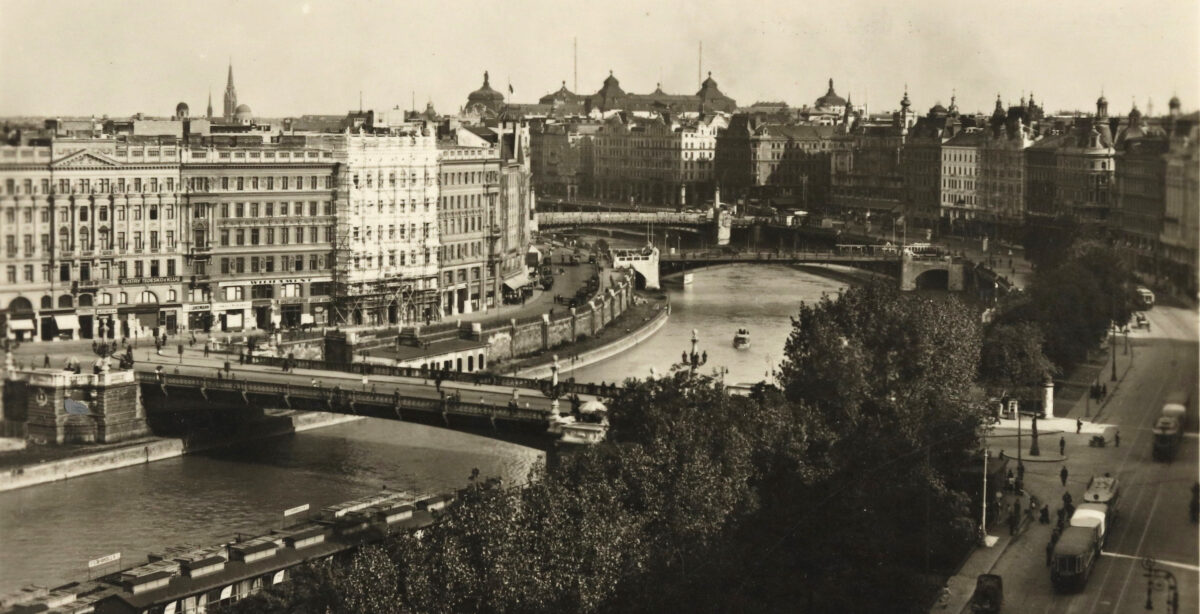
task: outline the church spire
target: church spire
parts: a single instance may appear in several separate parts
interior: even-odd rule
[[[213,113],[212,101],[211,90],[211,86],[208,93],[208,101],[206,113],[206,118],[211,120]]]
[[[232,63],[231,58],[228,69],[227,85],[224,96],[224,100],[223,115],[225,120],[231,121],[235,118],[237,105],[237,95],[233,80]]]

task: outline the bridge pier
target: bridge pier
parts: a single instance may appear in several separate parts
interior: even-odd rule
[[[111,443],[143,436],[150,433],[133,370],[106,371],[94,374],[75,374],[66,371],[47,369],[28,369],[15,372],[16,378],[7,382],[6,419],[24,423],[29,440],[47,443]]]
[[[631,268],[645,279],[645,289],[652,290],[660,290],[659,259],[659,251],[657,247],[649,246],[639,250],[612,250],[613,268]]]

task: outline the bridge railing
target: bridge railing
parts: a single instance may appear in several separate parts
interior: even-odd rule
[[[440,399],[401,395],[398,391],[393,393],[322,387],[300,386],[284,383],[265,382],[248,379],[219,379],[196,376],[141,372],[137,374],[138,383],[263,395],[288,396],[308,399],[327,400],[337,403],[353,403],[395,407],[402,405],[405,409],[435,413],[443,413],[524,421],[538,422],[546,420],[546,411],[504,404],[464,401],[459,396],[452,394]]]
[[[900,254],[898,250],[876,246],[840,246],[834,249],[810,250],[744,250],[740,251],[720,250],[688,250],[670,254],[660,254],[660,261],[733,261],[814,260],[900,260]]]
[[[508,376],[485,372],[468,373],[361,362],[345,363],[306,359],[288,359],[281,357],[256,355],[247,358],[251,364],[282,367],[285,360],[289,360],[291,368],[332,371],[396,377],[417,378],[431,380],[439,378],[443,381],[526,389],[539,390],[548,385],[548,380]],[[596,396],[612,395],[613,387],[603,387],[598,384],[590,383],[571,382],[560,379],[560,389],[563,394],[586,394]]]

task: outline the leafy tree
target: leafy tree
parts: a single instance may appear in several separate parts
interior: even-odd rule
[[[1011,392],[1038,386],[1057,370],[1043,352],[1043,333],[1036,324],[1029,322],[994,324],[986,330],[982,345],[979,374],[981,383],[992,393]]]
[[[979,332],[975,315],[955,299],[940,301],[876,285],[850,289],[838,300],[827,299],[803,307],[795,320],[778,374],[788,399],[801,408],[800,420],[825,437],[831,476],[817,483],[784,488],[776,519],[762,518],[762,524],[779,532],[790,553],[785,556],[808,585],[802,600],[817,611],[871,609],[870,604],[891,603],[902,609],[921,600],[919,569],[949,554],[942,547],[966,542],[973,530],[963,495],[945,486],[977,446],[976,433],[984,411],[970,393],[979,360]]]

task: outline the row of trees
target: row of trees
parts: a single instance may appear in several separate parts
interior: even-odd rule
[[[287,582],[227,608],[230,612],[534,612],[921,611],[939,582],[936,572],[955,563],[976,532],[965,494],[951,487],[958,472],[977,449],[976,433],[986,410],[972,395],[981,344],[978,315],[956,299],[938,300],[871,284],[800,308],[776,377],[781,387],[761,385],[748,397],[731,396],[718,380],[683,367],[662,378],[627,382],[609,402],[611,426],[607,442],[567,455],[552,467],[538,466],[524,488],[504,488],[472,478],[472,486],[423,534],[397,536],[354,554],[350,562],[313,564]]]

